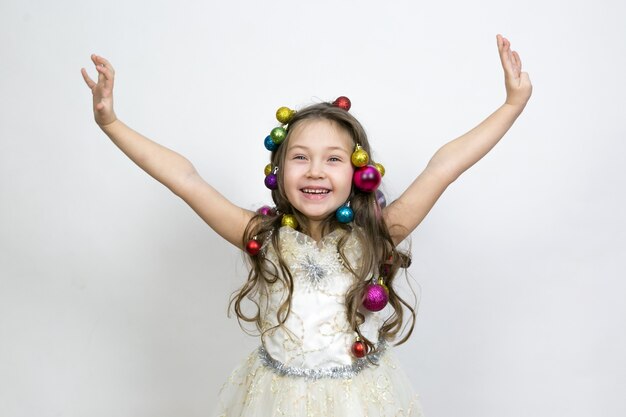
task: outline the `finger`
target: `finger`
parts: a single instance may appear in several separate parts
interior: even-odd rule
[[[499,52],[500,57],[502,66],[506,74],[512,71],[512,57],[511,52],[509,47],[510,45],[506,38],[502,38],[502,46]]]
[[[96,84],[88,75],[85,69],[83,68],[81,68],[81,73],[84,80],[89,88],[92,89]]]
[[[513,61],[516,67],[521,71],[522,65],[521,59],[519,55],[516,51],[512,51]]]
[[[107,81],[112,81],[113,79],[113,74],[111,69],[105,66],[97,66],[96,68],[99,73],[102,74]]]
[[[112,73],[114,73],[114,69],[110,62],[103,57],[96,55],[96,61],[99,66],[102,66],[110,69]]]

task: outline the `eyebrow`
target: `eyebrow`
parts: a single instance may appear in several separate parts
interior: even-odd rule
[[[350,152],[339,146],[333,146],[331,147],[325,148],[325,150],[330,151],[342,151],[348,153]],[[295,146],[291,146],[288,150],[289,151],[296,149],[302,149],[307,151],[311,149],[310,148],[302,145],[293,145]]]

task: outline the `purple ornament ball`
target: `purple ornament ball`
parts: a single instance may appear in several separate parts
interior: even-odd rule
[[[384,196],[383,192],[378,189],[377,189],[375,193],[377,203],[378,203],[381,208],[385,208],[387,204],[385,194]]]
[[[381,182],[381,176],[379,171],[372,165],[366,165],[355,170],[353,180],[356,188],[364,192],[370,192],[375,191]]]
[[[278,184],[277,177],[275,174],[271,173],[265,177],[265,186],[269,189],[274,190],[278,188]]]
[[[375,312],[383,309],[387,305],[388,301],[388,295],[384,287],[378,284],[369,284],[366,288],[363,300],[363,305],[367,310]]]

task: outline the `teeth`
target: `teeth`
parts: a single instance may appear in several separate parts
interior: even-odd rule
[[[302,189],[303,192],[313,194],[325,194],[329,192],[329,190],[323,189]]]

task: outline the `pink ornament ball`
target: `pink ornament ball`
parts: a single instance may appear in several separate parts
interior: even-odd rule
[[[270,216],[272,213],[272,209],[270,206],[264,205],[257,210],[257,213],[262,215],[265,216]]]
[[[375,312],[383,309],[387,305],[388,301],[388,294],[384,287],[378,284],[369,284],[366,288],[363,300],[363,305],[367,310]]]
[[[353,180],[356,188],[364,192],[372,192],[377,189],[381,182],[381,176],[379,171],[372,165],[366,165],[355,170]]]

